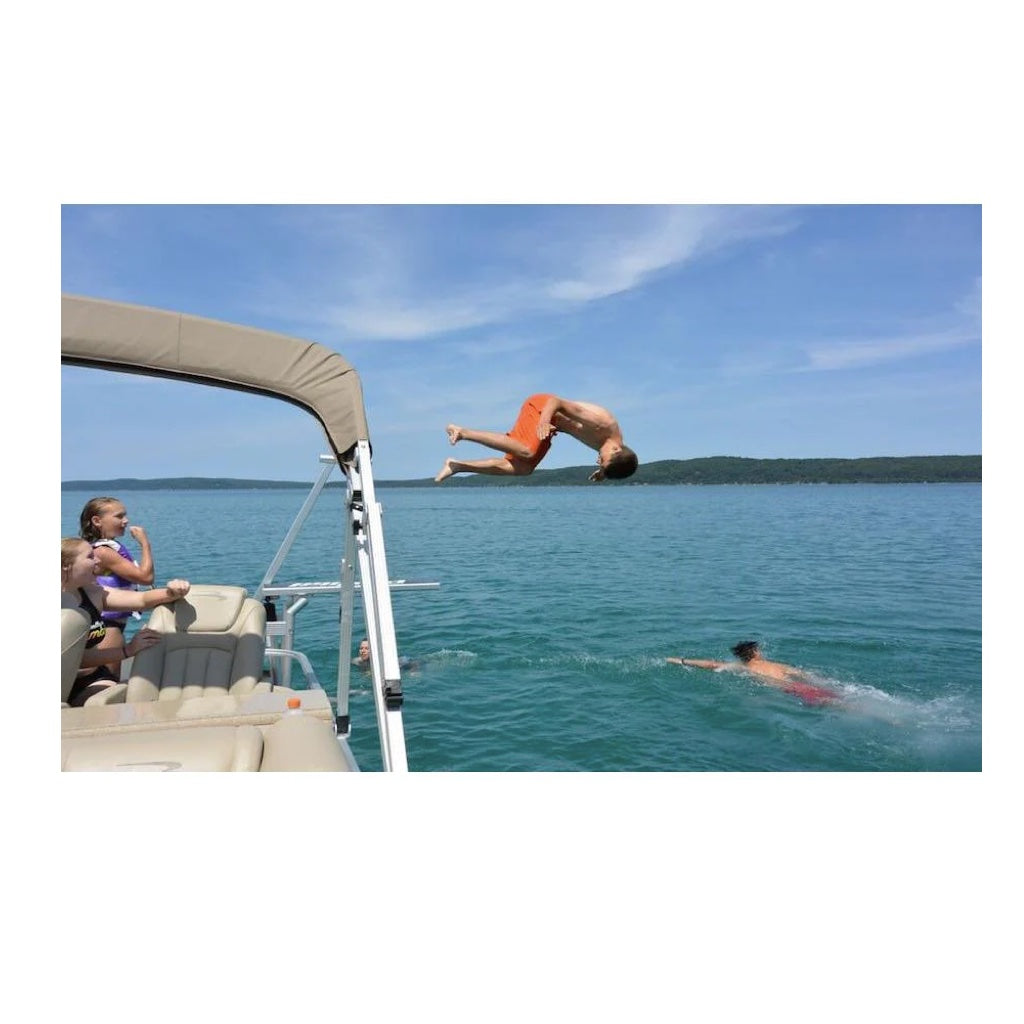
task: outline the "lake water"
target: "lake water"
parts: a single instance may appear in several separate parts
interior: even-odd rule
[[[404,723],[411,771],[980,771],[982,746],[981,485],[683,486],[380,489],[391,577],[438,581],[439,591],[395,592],[393,602],[400,653],[421,663],[404,678]],[[159,584],[172,576],[255,589],[305,498],[305,491],[151,491],[122,493],[131,522],[145,526],[153,544]],[[767,657],[808,669],[843,696],[838,706],[813,706],[738,674],[666,665],[667,655],[728,660],[734,642],[759,639]],[[278,582],[339,579],[343,493],[326,490],[277,577]],[[336,676],[337,598],[317,597],[299,616],[299,640],[332,695]],[[352,746],[365,771],[381,767],[371,698],[354,678]],[[62,533],[76,533],[79,510],[92,493],[67,491],[62,494]]]

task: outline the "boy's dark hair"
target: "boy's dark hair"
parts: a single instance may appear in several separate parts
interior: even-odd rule
[[[750,660],[758,653],[759,645],[756,641],[744,641],[735,645],[732,649],[732,653],[744,661]]]
[[[605,479],[623,479],[632,475],[638,467],[638,460],[636,454],[630,448],[623,446],[619,452],[610,459],[603,471]]]

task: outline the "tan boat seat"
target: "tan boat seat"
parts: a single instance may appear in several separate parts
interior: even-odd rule
[[[171,604],[153,609],[147,626],[164,634],[162,642],[135,655],[127,683],[126,703],[169,700],[225,694],[240,695],[270,689],[270,683],[261,681],[264,661],[266,612],[261,603],[249,597],[245,588],[197,584],[192,586],[187,596]]]
[[[112,734],[100,737],[86,737],[62,736],[62,771],[258,771],[263,755],[263,736],[256,726],[237,726],[185,729],[161,732]]]
[[[61,700],[62,706],[66,706],[70,692],[74,684],[88,637],[90,621],[86,612],[80,608],[62,607],[61,612]]]
[[[62,771],[349,771],[353,769],[342,753],[331,725],[317,718],[299,715],[285,717],[263,728],[252,725],[213,725],[140,731],[127,731],[88,735],[61,734]]]
[[[61,771],[358,771],[338,743],[329,698],[319,689],[301,693],[301,714],[284,714],[290,690],[259,681],[263,662],[263,605],[247,597],[243,588],[198,586],[174,608],[155,609],[156,628],[166,633],[161,643],[135,657],[129,684],[115,684],[122,689],[135,683],[137,697],[134,704],[113,704],[68,708],[65,700],[75,680],[90,627],[89,617],[79,608],[62,607],[62,709]]]

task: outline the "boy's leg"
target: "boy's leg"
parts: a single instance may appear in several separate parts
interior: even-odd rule
[[[440,482],[457,473],[468,472],[489,475],[516,475],[516,470],[506,458],[498,458],[470,461],[461,461],[449,458],[435,478],[435,482]]]
[[[450,424],[447,428],[448,437],[452,446],[461,440],[472,441],[502,452],[515,455],[521,458],[529,458],[535,453],[522,442],[513,440],[508,434],[469,429]]]

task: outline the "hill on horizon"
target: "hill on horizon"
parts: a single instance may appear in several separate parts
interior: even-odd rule
[[[755,459],[731,456],[720,456],[681,460],[663,460],[640,465],[634,476],[622,481],[605,481],[601,486],[823,483],[915,483],[982,482],[982,455],[875,457],[851,459]],[[314,481],[282,481],[212,477],[126,478],[62,481],[61,489],[111,493],[136,490],[220,490],[309,488]],[[568,486],[588,485],[592,464],[548,470],[539,469],[527,477],[456,476],[437,486],[431,477],[408,480],[376,480],[377,487]],[[333,480],[326,487],[343,487],[342,480]]]

